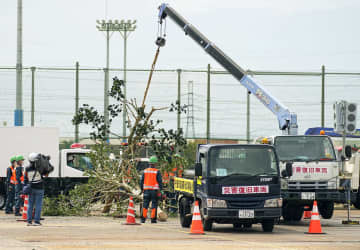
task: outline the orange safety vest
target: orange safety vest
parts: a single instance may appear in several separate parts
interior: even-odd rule
[[[168,172],[164,172],[162,176],[163,185],[164,184],[168,184],[170,179]]]
[[[143,189],[146,190],[157,190],[159,189],[159,185],[156,177],[159,170],[155,168],[148,168],[144,170],[144,178]]]
[[[12,173],[10,180],[11,185],[12,184],[16,184],[15,185],[19,183],[16,181],[16,171],[14,167],[12,166],[10,166]]]

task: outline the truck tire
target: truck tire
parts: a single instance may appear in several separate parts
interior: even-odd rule
[[[186,215],[191,213],[191,210],[188,199],[186,198],[182,198],[179,202],[179,211],[180,223],[182,227],[189,228],[191,224],[192,220],[192,217],[190,216],[186,216]]]
[[[3,209],[5,207],[6,199],[6,195],[3,193],[1,193],[0,196],[0,209]]]
[[[272,232],[274,227],[274,220],[272,219],[267,219],[269,220],[264,220],[261,222],[263,231],[266,232]]]
[[[326,201],[324,202],[319,202],[319,212],[322,217],[322,218],[326,219],[330,219],[333,215],[334,207],[334,202],[330,201]]]
[[[204,219],[202,220],[203,224],[203,227],[204,231],[210,231],[212,230],[212,226],[213,222],[211,219]]]

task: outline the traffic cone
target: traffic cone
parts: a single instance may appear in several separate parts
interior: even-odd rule
[[[24,195],[24,203],[22,211],[22,219],[17,219],[17,221],[27,221],[27,217],[28,203],[29,195]]]
[[[311,219],[311,211],[307,209],[311,209],[310,208],[309,206],[305,206],[304,209],[306,209],[304,212],[303,220],[304,219]]]
[[[201,216],[200,213],[198,201],[195,201],[194,209],[193,214],[192,221],[191,225],[190,234],[204,234],[204,233]]]
[[[312,213],[310,222],[309,229],[307,233],[308,234],[323,234],[321,227],[320,218],[318,210],[317,203],[318,202],[314,201]]]
[[[127,214],[126,223],[122,223],[125,225],[141,225],[138,223],[136,223],[135,216],[135,210],[133,201],[133,197],[131,196],[129,201],[129,205]]]

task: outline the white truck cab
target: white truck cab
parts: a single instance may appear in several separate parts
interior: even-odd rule
[[[285,170],[286,163],[292,163],[292,176],[286,178],[282,178],[281,182],[282,196],[284,200],[283,211],[283,216],[285,220],[301,220],[305,205],[311,208],[314,200],[318,200],[319,211],[323,218],[328,219],[332,217],[334,206],[334,202],[339,202],[342,198],[342,194],[339,192],[340,180],[339,176],[341,163],[337,157],[330,137],[325,135],[300,135],[294,136],[287,135],[283,136],[275,136],[267,137],[264,141],[264,137],[256,139],[255,143],[266,143],[274,145],[280,162],[280,172]]]

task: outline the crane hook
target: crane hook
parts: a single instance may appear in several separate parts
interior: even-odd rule
[[[165,36],[166,38],[166,19],[164,19],[165,21],[163,22],[163,19],[159,18],[158,25],[158,36],[155,42],[158,47],[162,47],[165,46],[166,41]],[[163,28],[163,24],[164,22],[164,26]]]

